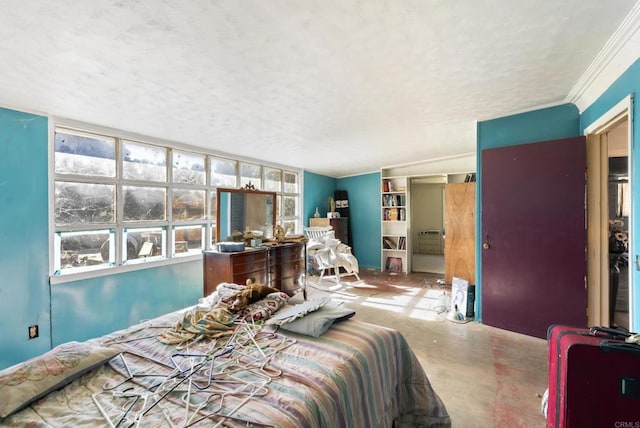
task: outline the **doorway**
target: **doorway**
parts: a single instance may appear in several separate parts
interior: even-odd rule
[[[588,182],[587,207],[588,227],[587,270],[588,303],[587,307],[588,325],[604,325],[628,330],[632,316],[630,303],[632,299],[631,274],[629,267],[629,256],[633,242],[629,241],[632,213],[630,184],[631,134],[629,115],[631,101],[629,96],[586,129],[588,158]]]
[[[441,274],[445,274],[444,245],[444,192],[447,181],[447,175],[433,175],[435,176],[417,177],[411,178],[411,227],[412,231],[411,242],[411,272],[421,272]]]

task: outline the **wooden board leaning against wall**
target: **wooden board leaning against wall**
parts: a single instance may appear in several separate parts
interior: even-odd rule
[[[445,281],[450,284],[454,276],[467,280],[471,284],[475,284],[475,256],[476,182],[460,183],[447,184],[445,190]]]

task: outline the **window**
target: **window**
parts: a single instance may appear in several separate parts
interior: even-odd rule
[[[123,178],[129,180],[140,180],[158,182],[165,182],[167,178],[167,170],[166,165],[167,149],[127,141],[123,141]]]
[[[263,190],[268,191],[282,192],[282,170],[266,167],[264,168],[265,180],[265,185]]]
[[[178,151],[173,151],[173,182],[177,183],[194,184],[205,184],[205,169],[204,164],[205,160],[205,156],[201,155]]]
[[[54,141],[55,161],[55,172],[62,174],[75,174],[87,176],[106,177],[115,177],[116,166],[115,157],[115,139],[107,137],[78,133],[66,132],[68,133],[56,133]]]
[[[210,175],[211,179],[210,183],[212,187],[237,188],[237,167],[238,161],[233,160],[210,157]]]
[[[282,218],[282,225],[287,233],[296,233],[300,217],[300,210],[299,206],[300,202],[300,197],[298,179],[298,174],[296,173],[284,171],[283,176],[284,180],[282,196],[282,215],[278,214],[278,216]]]
[[[234,188],[252,186],[257,189],[277,192],[277,221],[293,234],[301,225],[299,218],[300,190],[298,185],[299,173],[273,167],[138,141],[90,132],[58,127],[54,135],[54,198],[52,215],[54,224],[53,241],[53,272],[55,276],[89,272],[114,269],[199,255],[214,245],[216,228],[216,187]]]
[[[136,228],[123,230],[123,237],[122,256],[123,264],[133,264],[157,260],[160,260],[166,257],[166,227]]]
[[[252,188],[258,189],[262,189],[262,182],[261,178],[262,174],[262,168],[260,165],[247,163],[240,163],[240,187],[253,186]]]
[[[127,186],[122,186],[123,196],[123,221],[129,221],[162,220],[166,220],[166,188],[160,187],[132,186]]]

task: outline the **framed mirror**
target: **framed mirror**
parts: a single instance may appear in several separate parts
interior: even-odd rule
[[[276,222],[276,193],[247,189],[217,188],[216,233],[216,242],[229,240],[234,231],[243,232],[247,230],[260,230],[272,235]]]

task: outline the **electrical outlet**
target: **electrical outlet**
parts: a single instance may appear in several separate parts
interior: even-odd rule
[[[28,327],[28,337],[29,339],[33,339],[39,337],[39,329],[38,325],[33,325]]]

